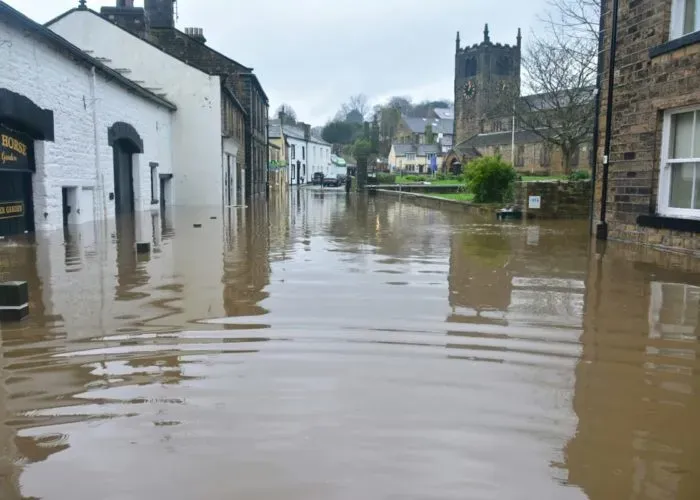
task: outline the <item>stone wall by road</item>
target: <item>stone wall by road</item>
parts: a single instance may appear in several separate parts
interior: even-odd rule
[[[529,217],[550,219],[555,218],[584,218],[589,217],[590,213],[592,185],[590,181],[581,181],[571,182],[567,181],[549,182],[539,181],[541,182],[523,182],[516,185],[515,192],[516,205],[520,206],[525,214]],[[540,209],[535,209],[528,207],[529,196],[540,196]]]

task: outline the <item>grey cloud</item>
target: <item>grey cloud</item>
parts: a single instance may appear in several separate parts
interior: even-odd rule
[[[209,44],[244,64],[254,68],[271,100],[272,111],[283,101],[294,107],[300,119],[320,125],[334,115],[342,102],[350,95],[363,92],[373,101],[392,95],[410,95],[416,100],[453,97],[454,35],[460,30],[463,44],[477,43],[482,39],[484,22],[489,22],[492,41],[514,44],[518,26],[526,35],[537,22],[537,16],[546,6],[546,0],[440,0],[430,3],[423,0],[301,0],[294,2],[283,0],[258,0],[250,2],[236,2],[229,0],[178,0],[178,27],[196,26],[204,28]],[[43,22],[78,4],[77,0],[6,0],[9,4],[38,21]],[[114,5],[113,1],[88,0],[88,6],[95,10],[104,5]]]

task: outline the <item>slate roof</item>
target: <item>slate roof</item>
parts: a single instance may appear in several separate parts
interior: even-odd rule
[[[439,145],[435,144],[421,144],[417,145],[413,144],[393,144],[392,147],[394,150],[396,156],[404,156],[408,153],[413,153],[419,156],[425,156],[428,154],[435,154],[442,155],[441,150]]]
[[[285,136],[301,141],[305,141],[305,133],[303,128],[296,125],[281,125],[280,120],[278,119],[273,119],[269,121],[269,132],[268,136],[272,138],[280,138],[283,132]],[[309,139],[310,143],[327,146],[331,144],[327,142],[320,137],[312,133]]]
[[[458,150],[465,150],[476,147],[484,147],[502,145],[510,145],[512,142],[512,131],[506,131],[504,132],[489,133],[483,134],[477,134],[454,147]],[[540,142],[544,139],[532,131],[524,130],[515,132],[515,144],[523,144]]]
[[[433,111],[438,118],[442,120],[454,120],[454,109],[452,108],[435,108]]]
[[[570,103],[571,99],[574,95],[572,93],[578,93],[575,97],[576,104],[582,104],[586,102],[594,103],[596,87],[585,87],[577,91],[571,90],[562,91],[557,93],[551,93],[535,94],[521,97],[521,99],[531,110],[542,110],[565,107]]]
[[[282,137],[280,124],[278,123],[272,123],[272,121],[270,121],[269,126],[269,130],[268,137],[271,138],[280,138]]]
[[[65,55],[72,57],[80,64],[89,68],[95,67],[95,70],[128,90],[141,97],[156,103],[171,110],[178,109],[172,102],[142,87],[88,54],[44,26],[34,21],[0,0],[0,18],[6,20],[13,26],[32,34],[49,45],[57,49]]]
[[[454,123],[454,119],[447,120],[421,118],[416,118],[403,116],[402,118],[407,127],[414,133],[419,134],[425,133],[425,129],[428,124],[432,125],[433,133],[451,135],[453,134]]]

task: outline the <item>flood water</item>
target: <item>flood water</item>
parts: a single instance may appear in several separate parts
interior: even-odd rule
[[[505,223],[417,207],[394,199],[345,197],[345,193],[302,191],[223,214],[192,210],[143,217],[133,226],[86,226],[37,236],[36,245],[0,242],[1,279],[27,279],[31,293],[31,317],[23,323],[0,326],[0,499],[274,499],[297,500],[423,499],[620,499],[697,500],[700,496],[700,363],[698,359],[699,264],[693,260],[612,244],[597,248],[587,238],[587,222]],[[134,239],[153,239],[151,256],[134,256]]]

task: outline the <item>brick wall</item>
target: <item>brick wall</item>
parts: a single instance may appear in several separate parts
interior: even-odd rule
[[[654,58],[650,57],[649,50],[668,41],[671,21],[671,0],[624,0],[620,3],[613,112],[607,215],[610,238],[655,245],[660,244],[692,251],[697,245],[693,234],[675,235],[669,231],[637,227],[637,216],[656,212],[659,180],[663,111],[682,106],[700,104],[700,45],[692,45]],[[600,101],[598,163],[602,166],[606,121],[608,67],[612,18],[612,0],[605,0],[604,5],[604,41],[602,54],[603,74]],[[596,186],[595,218],[599,221],[602,190],[602,175],[598,175]]]

